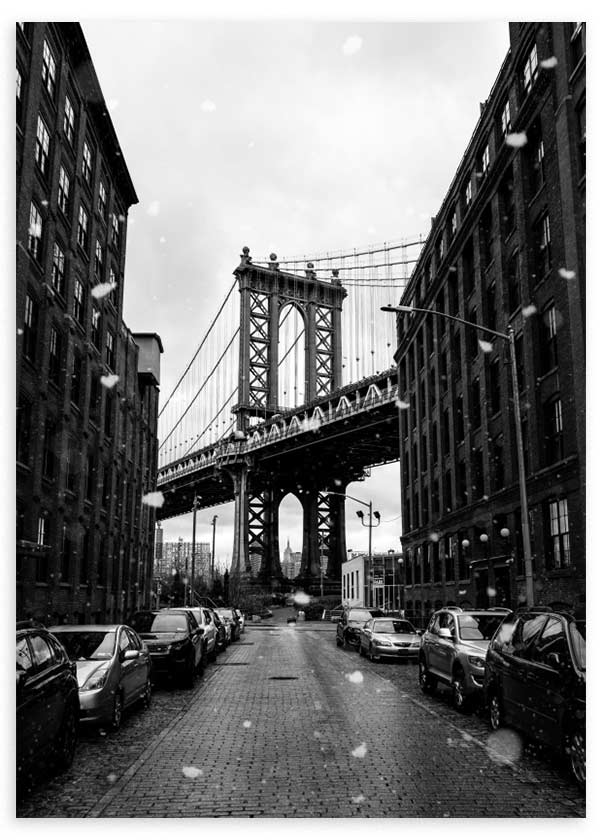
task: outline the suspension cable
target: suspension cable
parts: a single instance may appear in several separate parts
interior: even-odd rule
[[[220,316],[228,300],[237,284],[237,278],[235,279],[222,304],[209,327],[194,355],[169,396],[158,414],[159,419],[177,390],[179,386],[189,371],[192,365],[206,341],[216,322]]]
[[[213,417],[205,427],[202,432],[198,434],[192,443],[181,457],[185,457],[189,453],[196,443],[196,442],[200,440],[205,433],[211,426],[213,422],[217,419],[228,404],[235,395],[237,390],[237,386],[236,386],[224,404],[220,408],[216,415],[213,416]]]

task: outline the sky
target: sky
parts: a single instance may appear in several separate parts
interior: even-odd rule
[[[123,318],[131,330],[159,333],[165,350],[161,360],[161,393],[165,399],[193,354],[231,284],[243,245],[257,258],[274,251],[281,257],[354,247],[426,234],[447,190],[478,119],[479,103],[486,100],[509,46],[507,22],[409,22],[396,19],[326,21],[299,17],[295,19],[217,19],[179,18],[155,20],[81,19],[84,35],[140,202],[129,211]],[[347,493],[372,504],[381,514],[381,525],[373,530],[373,551],[400,550],[401,523],[398,463],[373,470],[370,479],[347,486]],[[217,513],[216,560],[227,563],[232,549],[233,505],[199,511],[197,521],[197,540],[211,541],[211,518]],[[301,550],[300,504],[288,497],[280,508],[280,542]],[[347,501],[347,548],[362,552],[367,550],[368,532],[355,514],[360,505]],[[191,515],[164,521],[164,541],[191,540]]]

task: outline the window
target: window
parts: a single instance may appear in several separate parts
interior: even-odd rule
[[[28,465],[30,456],[31,433],[32,419],[32,402],[28,397],[21,395],[17,409],[16,444],[16,453],[17,461],[22,464]]]
[[[518,252],[514,252],[510,257],[508,261],[506,273],[507,287],[507,295],[508,313],[511,314],[521,305],[519,258]]]
[[[463,441],[465,436],[464,431],[464,421],[463,398],[461,393],[457,398],[455,404],[455,412],[454,416],[455,426],[455,438],[457,442]]]
[[[544,433],[546,464],[549,465],[554,463],[564,457],[563,421],[562,416],[562,403],[559,397],[555,396],[545,402],[543,408]]]
[[[83,395],[83,361],[80,351],[76,348],[74,348],[73,355],[73,359],[71,379],[71,402],[78,407],[80,406]]]
[[[82,167],[81,171],[84,179],[88,185],[91,185],[92,175],[92,152],[89,144],[87,140],[84,139],[82,155]]]
[[[111,290],[108,296],[108,301],[116,308],[118,305],[118,298],[117,287],[116,274],[114,269],[111,265],[109,272],[109,282],[111,286]]]
[[[62,363],[63,349],[62,351],[63,341],[62,336],[57,327],[53,324],[50,331],[49,352],[49,362],[48,375],[49,381],[56,385],[60,385],[60,376],[62,367]]]
[[[548,621],[541,635],[536,640],[531,649],[531,656],[532,660],[539,662],[556,670],[559,662],[563,664],[567,663],[569,654],[566,633],[560,618],[550,616]]]
[[[65,283],[65,255],[58,243],[55,242],[53,246],[53,256],[51,274],[51,280],[52,286],[56,292],[61,295],[64,295]]]
[[[584,22],[575,22],[571,24],[572,28],[572,32],[570,40],[572,64],[574,69],[586,52],[586,27]]]
[[[74,146],[75,126],[75,112],[68,94],[65,98],[65,106],[63,122],[63,130],[66,138],[70,145]]]
[[[449,276],[447,285],[448,291],[448,306],[449,314],[454,315],[459,315],[459,305],[458,282],[456,274],[455,272]]]
[[[99,423],[101,404],[101,390],[98,378],[96,375],[92,375],[91,379],[89,409],[89,417],[91,421],[97,424]]]
[[[481,216],[479,223],[479,234],[481,262],[484,268],[488,266],[492,259],[493,249],[493,240],[492,211],[491,204],[488,204]]]
[[[456,482],[457,480],[456,490],[457,506],[467,505],[468,499],[466,469],[466,462],[461,460],[457,464],[457,471]]]
[[[104,427],[104,432],[107,437],[111,437],[113,430],[113,424],[114,402],[113,395],[110,390],[106,390],[105,395],[105,404]]]
[[[534,225],[534,251],[536,276],[537,282],[540,282],[549,273],[552,263],[551,246],[550,223],[548,214],[544,213]]]
[[[72,543],[69,535],[69,531],[67,525],[63,523],[60,556],[60,574],[62,582],[66,582],[70,581],[72,560]]]
[[[491,283],[487,288],[485,292],[486,321],[486,325],[493,330],[497,330],[496,303],[496,288],[495,283]]]
[[[114,335],[111,330],[107,330],[106,337],[106,363],[110,369],[114,370],[115,358]]]
[[[97,349],[101,349],[101,313],[97,306],[93,305],[92,311],[91,328],[91,339],[94,345]]]
[[[473,485],[473,500],[481,498],[484,494],[484,481],[483,458],[483,453],[481,448],[476,448],[473,452],[472,467],[473,473],[472,477]]]
[[[489,146],[487,143],[482,150],[479,157],[478,162],[478,171],[482,179],[486,176],[489,170],[490,160]]]
[[[549,502],[548,507],[549,529],[549,550],[547,556],[547,566],[554,569],[569,567],[571,563],[569,533],[568,500],[564,498]]]
[[[35,161],[41,173],[45,176],[47,176],[50,139],[49,131],[42,117],[38,115],[35,149]]]
[[[42,62],[42,80],[50,97],[53,98],[55,93],[56,83],[56,62],[52,51],[47,41],[44,39]]]
[[[452,372],[455,382],[461,378],[462,370],[462,362],[461,343],[460,332],[457,331],[452,338]]]
[[[16,121],[18,125],[21,125],[23,116],[23,77],[18,67],[16,69]]]
[[[70,179],[63,166],[61,166],[59,174],[58,195],[58,207],[66,216],[68,212],[70,188]]]
[[[472,185],[470,176],[464,187],[463,193],[464,205],[465,209],[469,207],[471,203],[472,199]]]
[[[504,457],[503,450],[503,435],[499,434],[492,442],[491,462],[492,482],[492,486],[493,490],[497,491],[501,489],[505,486]]]
[[[77,492],[77,481],[80,453],[80,449],[76,438],[70,437],[67,453],[67,468],[66,489],[72,492]]]
[[[511,234],[515,227],[515,220],[516,216],[514,194],[514,185],[512,169],[510,169],[500,185],[501,217],[502,229],[505,239]]]
[[[103,272],[103,262],[104,262],[102,245],[99,240],[96,240],[94,260],[94,269],[95,273],[100,280]]]
[[[481,414],[480,391],[480,383],[478,378],[476,378],[472,381],[470,389],[471,390],[470,403],[471,414],[470,417],[473,429],[477,429],[481,424]]]
[[[501,407],[500,367],[499,359],[495,358],[489,365],[489,379],[490,411],[492,415],[498,413]]]
[[[111,215],[111,244],[118,249],[120,241],[120,225],[118,216],[114,212]]]
[[[447,470],[444,475],[444,496],[445,508],[447,512],[451,512],[453,508],[452,495],[453,484],[452,477],[452,472],[449,470]]]
[[[532,126],[529,133],[529,141],[527,149],[528,161],[528,176],[530,192],[530,196],[535,196],[544,185],[545,177],[545,170],[544,166],[545,154],[545,149],[539,119]]]
[[[465,297],[471,294],[474,288],[475,282],[474,257],[473,240],[471,237],[466,243],[462,253],[462,275],[463,289]]]
[[[89,221],[87,212],[81,204],[79,208],[77,235],[77,241],[79,246],[87,252],[88,247],[88,229]]]
[[[555,368],[558,363],[558,352],[557,331],[556,310],[553,303],[545,308],[542,314],[541,324],[540,345],[540,373],[544,375]]]
[[[511,130],[510,102],[507,100],[503,108],[501,116],[501,132],[503,137],[505,138]]]
[[[28,235],[28,250],[31,256],[37,261],[41,261],[42,238],[43,228],[43,222],[41,214],[34,202],[31,202]]]
[[[56,458],[55,452],[56,448],[56,421],[52,418],[47,418],[45,422],[44,431],[43,451],[42,462],[42,474],[45,479],[52,479],[55,477]]]
[[[444,255],[444,239],[442,234],[438,240],[436,246],[436,250],[438,265],[443,261]]]
[[[469,356],[473,360],[477,358],[480,349],[479,342],[480,331],[474,327],[475,328],[466,329],[465,332],[466,339]],[[470,323],[477,324],[477,310],[475,306],[469,310],[467,318]]]
[[[449,413],[448,409],[445,409],[442,416],[442,451],[444,455],[448,455],[450,451],[450,422]]]
[[[28,293],[25,300],[25,307],[23,327],[23,356],[33,363],[36,359],[38,322],[38,305],[32,296]]]
[[[452,214],[450,222],[450,234],[452,238],[456,234],[458,225],[458,215],[456,207]]]
[[[454,548],[454,540],[452,535],[445,535],[443,539],[444,562],[445,568],[445,578],[447,582],[456,580],[455,579]],[[449,630],[450,628],[450,622],[453,627],[453,618],[449,615]]]
[[[527,58],[523,71],[522,79],[524,94],[527,95],[530,91],[538,75],[538,67],[537,46],[534,44]]]
[[[101,179],[99,183],[99,188],[97,205],[97,209],[100,216],[104,219],[106,218],[107,206],[107,194],[106,187],[102,179]]]
[[[84,322],[85,300],[85,293],[82,281],[76,277],[74,285],[73,308],[73,317],[83,326]]]

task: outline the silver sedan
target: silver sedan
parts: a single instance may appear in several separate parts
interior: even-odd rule
[[[372,660],[382,657],[392,657],[398,659],[418,658],[420,643],[420,635],[410,622],[403,619],[388,617],[376,617],[367,621],[361,629],[359,640],[359,652],[361,656],[366,655]]]
[[[134,630],[126,625],[112,624],[108,625],[63,625],[50,628],[50,632],[55,635],[65,648],[70,659],[76,664],[82,722],[107,723],[116,731],[120,727],[123,711],[138,701],[146,707],[151,703],[151,659],[146,646]]]

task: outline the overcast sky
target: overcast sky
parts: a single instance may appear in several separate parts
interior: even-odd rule
[[[167,397],[228,290],[244,244],[258,258],[274,250],[280,257],[359,246],[426,233],[450,183],[508,48],[507,22],[408,23],[397,20],[327,22],[298,20],[96,20],[81,24],[140,202],[130,210],[125,281],[125,321],[132,330],[158,332],[163,343],[161,392]],[[373,472],[372,478],[347,490],[381,511],[382,525],[372,533],[374,550],[400,549],[399,469],[397,464]],[[209,540],[212,515],[218,514],[216,558],[227,559],[232,549],[232,505],[198,513],[198,540]],[[281,548],[289,537],[293,550],[300,550],[300,522],[294,502],[286,501],[281,508]],[[368,534],[354,514],[358,506],[348,503],[347,547],[366,551]],[[190,516],[164,522],[165,540],[191,539]]]

